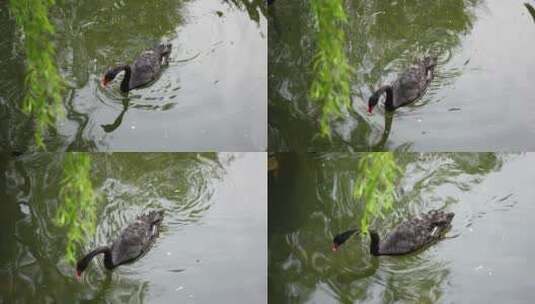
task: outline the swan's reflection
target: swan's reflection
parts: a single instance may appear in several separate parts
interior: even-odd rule
[[[384,130],[380,140],[370,148],[373,151],[382,151],[385,149],[385,145],[387,141],[390,134],[391,129],[394,115],[394,112],[386,111],[385,110],[384,119]]]
[[[126,98],[122,100],[123,109],[122,110],[113,123],[109,124],[101,125],[101,126],[104,130],[106,133],[110,133],[117,129],[121,124],[123,119],[124,114],[125,114],[128,109],[129,105],[129,100],[130,99]]]
[[[375,140],[371,140],[372,142],[362,146],[356,148],[362,151],[383,151],[389,148],[386,145],[391,132],[392,124],[394,118],[395,112],[389,111],[384,111],[384,127],[383,132],[380,139],[374,144]],[[349,108],[349,112],[350,116],[359,122],[359,126],[361,126],[367,130],[363,131],[368,133],[370,138],[373,132],[372,129],[367,127],[371,125],[364,116],[367,114],[362,114],[358,111],[353,108]],[[336,138],[341,141],[345,143],[349,147],[355,147],[355,140],[346,141],[340,134],[335,133]],[[360,131],[357,127],[356,132]]]

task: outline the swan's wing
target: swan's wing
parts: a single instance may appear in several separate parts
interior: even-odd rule
[[[144,85],[155,79],[158,74],[160,70],[160,66],[159,57],[154,51],[147,51],[140,56],[136,60],[132,65],[132,72],[129,84],[131,90],[132,89]]]
[[[385,237],[385,238],[380,244],[380,250],[381,254],[396,255],[408,253],[414,250],[413,238],[411,234],[406,231],[395,230]]]
[[[112,244],[112,256],[114,264],[117,265],[134,260],[142,254],[150,241],[150,237],[147,232],[150,232],[150,228],[145,222],[135,222],[123,230],[119,238]]]
[[[409,70],[402,74],[397,83],[399,87],[397,91],[400,104],[397,106],[412,102],[421,96],[425,90],[428,83],[427,74],[426,70],[421,66],[411,66]]]
[[[432,228],[428,227],[427,223],[418,218],[415,218],[402,223],[395,227],[393,231],[385,238],[381,245],[381,252],[385,254],[405,254],[417,250],[432,241]]]

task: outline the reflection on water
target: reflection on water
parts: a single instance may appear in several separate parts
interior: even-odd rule
[[[264,150],[266,145],[265,118],[266,63],[265,58],[267,49],[264,1],[175,0],[153,1],[100,1],[83,2],[70,0],[56,3],[50,14],[56,26],[56,43],[58,65],[70,88],[63,98],[67,117],[57,123],[58,132],[51,132],[46,139],[48,150],[167,150]],[[28,120],[16,108],[23,92],[24,54],[19,48],[19,35],[5,5],[0,5],[0,26],[7,35],[0,42],[0,50],[12,55],[2,65],[7,72],[0,86],[0,115],[3,128],[2,145],[28,151],[33,128],[27,126]],[[158,80],[146,87],[134,90],[125,98],[118,89],[122,74],[106,91],[99,87],[99,79],[109,67],[132,62],[140,53],[163,41],[167,41],[173,45],[169,66],[163,69]]]
[[[383,303],[406,302],[417,303],[462,302],[467,295],[478,295],[478,302],[495,301],[495,294],[488,294],[489,284],[502,290],[501,284],[510,285],[510,279],[525,280],[530,276],[529,267],[535,266],[533,261],[527,259],[535,248],[516,236],[528,228],[535,214],[531,205],[535,192],[530,186],[535,176],[530,168],[535,162],[535,154],[519,155],[505,155],[485,153],[396,154],[397,161],[402,166],[404,174],[396,188],[397,203],[393,211],[383,219],[378,219],[370,225],[383,235],[404,219],[434,209],[442,209],[456,213],[449,236],[460,235],[456,238],[444,240],[419,253],[398,257],[372,257],[369,252],[370,241],[368,236],[358,236],[351,239],[335,254],[329,250],[334,234],[359,225],[362,203],[353,201],[353,188],[360,155],[335,153],[319,154],[282,154],[275,154],[278,165],[277,174],[270,174],[269,187],[269,297],[276,303],[326,303],[349,302]],[[514,295],[524,300],[532,296],[531,288],[524,286],[511,287],[499,297],[504,300]],[[527,218],[513,228],[503,223],[514,222],[520,214]],[[504,259],[514,260],[513,269],[504,270]],[[488,249],[482,249],[480,244],[487,244]],[[497,273],[498,266],[503,273]]]
[[[33,133],[25,133],[26,130],[32,127],[31,123],[19,109],[22,104],[24,77],[24,70],[22,46],[17,44],[19,40],[17,34],[15,21],[9,19],[9,12],[7,8],[7,1],[0,3],[0,30],[2,34],[0,41],[0,53],[4,54],[0,63],[0,68],[4,71],[11,71],[0,74],[0,151],[5,150],[8,146],[12,150],[22,150],[33,138]]]
[[[109,133],[112,132],[120,126],[122,122],[123,117],[127,110],[129,106],[129,104],[128,100],[123,100],[123,108],[120,113],[115,120],[111,124],[101,125],[101,126],[105,132]]]
[[[264,0],[230,0],[226,3],[232,4],[237,7],[241,9],[245,9],[249,16],[249,18],[259,24],[262,17],[266,17],[266,5]]]
[[[266,252],[265,243],[266,199],[258,189],[266,189],[263,154],[232,154],[134,153],[92,154],[92,181],[98,199],[96,232],[93,238],[86,240],[80,254],[98,246],[109,244],[118,236],[121,230],[139,215],[155,209],[166,210],[160,236],[147,254],[134,263],[120,267],[112,272],[105,270],[101,256],[97,257],[88,268],[81,283],[74,280],[74,268],[63,259],[67,231],[54,225],[52,221],[59,203],[57,199],[60,189],[64,154],[37,153],[14,157],[4,154],[0,159],[0,191],[4,200],[0,216],[0,302],[30,302],[38,298],[46,302],[75,302],[79,301],[125,303],[167,303],[175,301],[209,303],[218,300],[228,302],[236,295],[250,300],[265,299],[265,259],[259,251]],[[220,289],[214,289],[209,293],[203,292],[206,286],[202,282],[213,284],[218,277]],[[223,264],[234,269],[234,274],[221,281]],[[243,245],[254,256],[244,256],[238,250],[237,242]],[[252,199],[237,203],[238,197]],[[248,284],[238,284],[238,280],[247,280]],[[247,263],[246,267],[237,268],[239,263]],[[243,285],[249,288],[239,290]],[[210,235],[217,239],[210,240]]]
[[[506,4],[498,0],[448,1],[431,2],[418,0],[398,2],[376,0],[372,1],[352,1],[345,4],[350,24],[346,27],[347,39],[347,52],[351,66],[356,70],[352,80],[352,107],[344,116],[332,123],[334,134],[332,142],[317,137],[319,108],[309,101],[308,94],[311,77],[311,63],[315,48],[313,39],[314,27],[307,1],[284,1],[270,6],[269,59],[269,132],[270,150],[278,151],[385,150],[477,150],[528,150],[533,143],[525,138],[532,138],[534,108],[527,98],[531,89],[524,75],[532,75],[535,63],[531,55],[535,49],[535,32],[529,12],[521,0]],[[374,115],[367,115],[367,99],[379,86],[392,82],[411,62],[428,54],[438,55],[438,65],[435,70],[435,76],[424,96],[412,105],[397,110],[391,119],[384,117],[384,107],[380,106]],[[510,38],[513,32],[518,34],[523,40]],[[502,100],[515,100],[514,105]],[[509,49],[517,50],[512,54]]]
[[[533,18],[534,22],[535,20],[535,9],[532,5],[528,3],[524,3],[525,7],[526,7],[530,14]]]

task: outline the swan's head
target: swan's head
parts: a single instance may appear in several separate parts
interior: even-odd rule
[[[341,246],[343,242],[341,242],[335,238],[333,241],[332,245],[331,246],[331,250],[332,252],[336,252],[340,246]]]
[[[87,267],[89,263],[90,260],[86,259],[87,258],[83,258],[77,262],[75,277],[79,281],[81,277],[83,272]]]
[[[374,107],[378,104],[380,94],[375,93],[371,95],[368,101],[368,113],[372,113]]]
[[[352,230],[349,230],[339,234],[334,237],[333,242],[331,246],[331,250],[334,252],[336,252],[340,246],[344,243],[354,234],[358,232],[357,228]]]
[[[101,85],[102,87],[106,87],[110,81],[111,82],[123,69],[124,71],[124,67],[116,67],[118,68],[109,69],[104,75],[101,80]]]

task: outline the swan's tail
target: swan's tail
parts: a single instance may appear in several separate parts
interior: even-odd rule
[[[172,50],[172,44],[170,43],[161,43],[156,47],[158,52],[160,53],[160,56],[164,57],[168,57],[170,54]]]
[[[334,237],[331,249],[334,252],[336,252],[339,246],[340,246],[344,243],[352,236],[359,233],[360,232],[359,229],[353,229],[346,231],[339,234]]]
[[[432,210],[423,216],[425,218],[430,222],[436,225],[442,226],[449,225],[451,222],[455,214],[452,212],[446,212],[438,210]]]
[[[164,216],[164,210],[160,210],[156,211],[150,211],[148,214],[140,216],[140,218],[143,218],[148,222],[152,224],[156,224],[162,221]]]
[[[438,57],[435,55],[431,56],[428,56],[423,59],[423,62],[425,66],[428,70],[431,69],[432,69],[437,65]]]

